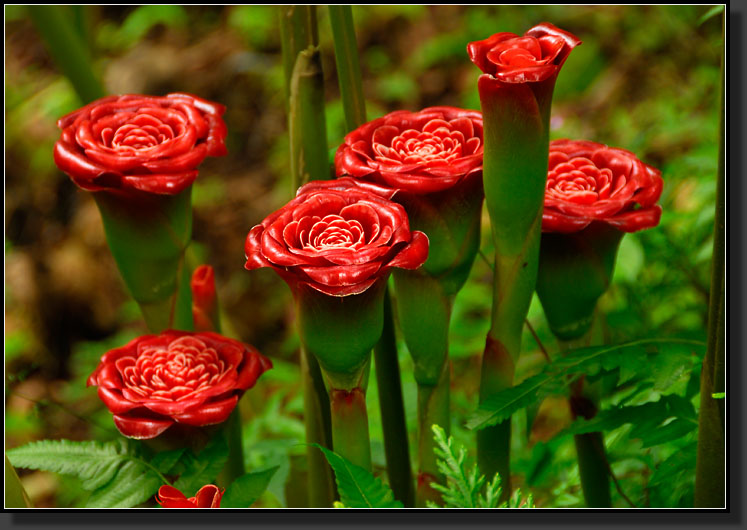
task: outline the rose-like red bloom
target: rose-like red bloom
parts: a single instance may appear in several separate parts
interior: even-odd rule
[[[300,188],[295,199],[269,216],[260,224],[252,228],[245,241],[246,268],[250,270],[262,267],[272,267],[294,290],[297,285],[307,285],[318,291],[331,296],[347,296],[364,292],[394,267],[416,269],[427,259],[428,239],[422,232],[410,231],[408,218],[403,207],[389,200],[395,191],[367,183],[360,183],[350,178],[330,181],[314,181]]]
[[[579,39],[570,33],[562,30],[549,23],[542,23],[530,29],[522,36],[507,32],[498,33],[484,40],[473,42],[468,45],[468,53],[471,60],[484,72],[505,83],[541,82],[557,74],[572,49],[580,43]]]
[[[192,426],[201,426],[219,423],[226,420],[245,390],[251,388],[262,373],[273,366],[271,361],[263,356],[253,347],[212,332],[197,333],[169,330],[157,335],[146,335],[135,339],[124,346],[111,350],[102,356],[100,364],[88,379],[88,386],[97,385],[99,397],[113,414],[115,424],[124,436],[139,439],[149,439],[157,436],[177,422]]]
[[[467,175],[482,169],[483,138],[482,116],[480,112],[443,106],[427,108],[418,112],[396,111],[361,126],[347,135],[336,153],[335,160],[337,177],[345,175],[370,180],[412,193],[421,194],[445,190],[455,185]]]
[[[594,221],[601,221],[625,232],[632,232],[656,226],[660,219],[661,207],[655,203],[661,195],[663,184],[660,171],[642,162],[631,152],[588,141],[574,141],[563,139],[550,142],[549,169],[544,204],[542,231],[548,232],[573,232],[581,230]]]
[[[224,143],[227,132],[222,116],[226,107],[192,95],[175,93],[162,97],[139,95],[108,96],[93,102],[57,121],[62,131],[61,137],[55,145],[54,154],[55,163],[82,189],[92,191],[108,189],[123,190],[137,190],[160,194],[175,194],[187,188],[197,177],[197,167],[206,156],[221,156],[227,153]]]
[[[210,484],[204,486],[196,493],[194,497],[187,498],[182,492],[170,485],[164,485],[160,487],[156,497],[156,501],[165,508],[219,508],[224,491],[214,485]]]

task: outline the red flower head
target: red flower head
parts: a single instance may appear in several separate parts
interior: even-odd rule
[[[431,107],[418,112],[396,111],[365,124],[348,134],[336,153],[335,164],[337,177],[347,175],[380,183],[415,194],[432,193],[450,188],[469,175],[482,169],[483,137],[482,117],[480,112],[448,107]]]
[[[548,23],[542,23],[530,29],[522,37],[509,32],[498,33],[484,40],[473,42],[468,45],[468,53],[471,60],[485,73],[502,82],[511,83],[542,82],[557,74],[573,48],[582,42],[577,37]]]
[[[663,184],[660,171],[642,162],[631,152],[588,141],[573,141],[564,139],[550,142],[549,170],[545,193],[542,230],[546,232],[575,232],[583,229],[594,221],[604,222],[624,232],[632,232],[656,226],[660,219],[661,207],[655,203],[661,195]]]
[[[225,490],[221,490],[215,485],[210,484],[204,486],[196,493],[194,497],[188,498],[180,491],[172,486],[168,485],[164,485],[160,487],[156,497],[156,501],[165,508],[219,508],[222,496]]]
[[[403,207],[389,200],[394,190],[346,178],[329,181],[314,181],[298,189],[296,198],[251,229],[245,242],[246,268],[250,270],[262,267],[272,267],[294,289],[299,285],[305,285],[330,296],[347,296],[364,292],[394,267],[414,269],[423,264],[428,255],[428,239],[422,232],[410,231],[407,215]]]
[[[109,96],[93,102],[59,120],[57,126],[63,130],[54,150],[55,163],[81,188],[88,191],[112,190],[137,190],[159,194],[175,194],[187,188],[197,177],[197,167],[206,156],[221,156],[227,153],[224,143],[227,132],[226,127],[221,117],[225,110],[224,106],[187,94],[170,94],[164,97],[137,95]]]
[[[244,391],[252,387],[260,375],[272,366],[271,362],[252,347],[235,340],[210,332],[195,333],[171,330],[158,334],[138,337],[122,347],[111,350],[102,357],[99,365],[88,379],[88,386],[98,385],[98,395],[113,414],[115,424],[124,436],[139,439],[149,439],[157,436],[176,423],[197,426],[216,424],[226,420]]]

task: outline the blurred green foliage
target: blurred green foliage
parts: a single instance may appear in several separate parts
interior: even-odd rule
[[[622,239],[613,284],[601,300],[606,344],[655,337],[705,339],[717,148],[717,92],[721,44],[720,19],[706,5],[528,6],[385,6],[354,6],[369,120],[400,108],[415,110],[433,104],[479,109],[476,82],[480,72],[467,59],[466,44],[503,30],[519,33],[544,20],[578,35],[584,43],[571,54],[557,82],[551,127],[552,138],[583,138],[630,150],[661,170],[666,185],[660,202],[664,211],[660,226]],[[279,465],[258,505],[281,506],[302,502],[304,463],[302,408],[290,292],[271,271],[243,271],[243,241],[248,229],[290,198],[288,150],[276,8],[272,6],[88,6],[70,10],[110,93],[187,91],[227,105],[229,157],[206,161],[195,189],[195,239],[201,257],[216,267],[219,297],[231,329],[272,358],[275,365],[242,400],[246,468],[251,471]],[[137,312],[111,268],[95,208],[54,165],[51,152],[58,135],[55,120],[79,106],[71,85],[56,70],[22,6],[5,6],[6,290],[6,441],[15,446],[35,438],[109,439],[117,436],[108,413],[84,382],[100,355],[145,331]],[[637,506],[689,506],[693,498],[695,434],[646,448],[627,423],[606,432],[607,451],[621,490]],[[514,414],[513,463],[514,481],[542,507],[579,507],[583,502],[571,436],[552,436],[570,425],[567,413],[559,403],[547,403],[531,430],[524,414]],[[464,428],[464,420],[476,407],[480,356],[490,313],[491,265],[479,256],[467,284],[455,300],[451,330],[453,435],[457,443],[474,448],[474,433]],[[326,89],[328,145],[333,150],[347,133],[337,87],[326,9],[318,10]],[[36,506],[83,506],[87,499],[76,480],[60,476],[46,489],[31,490]],[[603,407],[657,403],[662,393],[634,381],[605,398]],[[411,362],[400,337],[399,352],[408,431],[414,444],[416,395]],[[375,474],[385,470],[376,385],[370,383],[368,396]],[[516,381],[537,372],[544,363],[538,342],[526,331]],[[535,297],[527,317],[550,356],[558,350]],[[697,408],[698,373],[682,373],[677,393]],[[482,255],[492,256],[487,214],[483,220]],[[64,249],[78,259],[71,273],[55,258]],[[74,325],[60,334],[58,307],[65,308]],[[613,506],[629,506],[614,487]]]

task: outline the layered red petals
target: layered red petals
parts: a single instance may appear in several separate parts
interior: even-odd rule
[[[428,250],[428,239],[423,233],[409,230],[409,222],[403,207],[389,200],[396,191],[378,185],[346,178],[331,181],[314,181],[299,189],[297,197],[250,230],[245,243],[246,268],[272,267],[294,288],[301,283],[330,296],[347,296],[364,292],[380,278],[385,278],[392,267],[415,269],[426,261]]]
[[[471,60],[485,73],[502,82],[511,83],[542,82],[558,73],[571,50],[581,42],[577,37],[548,23],[542,23],[530,29],[522,36],[507,32],[497,33],[484,40],[473,42],[468,45],[468,53]]]
[[[112,413],[117,427],[123,435],[138,439],[146,439],[156,437],[177,422],[194,426],[210,425],[225,421],[235,407],[243,392],[252,387],[260,375],[272,366],[271,362],[250,346],[211,332],[194,333],[170,330],[157,335],[142,336],[119,348],[107,352],[88,380],[88,385],[97,385],[99,397]]]
[[[482,168],[483,138],[482,117],[480,112],[448,107],[430,107],[419,112],[397,111],[365,124],[347,135],[335,155],[336,176],[351,176],[412,193],[421,194],[439,191],[452,187],[467,175]]]
[[[219,508],[221,500],[225,490],[221,490],[215,485],[210,484],[204,486],[196,493],[194,497],[188,498],[180,491],[172,486],[168,485],[163,485],[159,490],[156,497],[156,501],[165,508]]]
[[[81,188],[90,191],[109,189],[136,190],[160,194],[175,194],[190,186],[197,176],[196,167],[208,156],[221,156],[226,154],[225,141],[227,130],[222,118],[225,107],[188,94],[170,94],[164,97],[136,95],[110,96],[97,100],[57,121],[62,132],[54,150],[55,163]]]
[[[581,230],[594,221],[605,222],[625,232],[632,232],[656,226],[660,220],[661,208],[656,203],[660,196],[663,186],[660,171],[642,162],[631,152],[588,141],[573,141],[564,139],[550,142],[549,166],[544,205],[542,230],[546,232],[573,232]]]

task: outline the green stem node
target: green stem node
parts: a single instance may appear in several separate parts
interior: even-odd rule
[[[431,486],[431,482],[444,484],[444,478],[438,467],[435,452],[436,444],[433,438],[431,426],[435,424],[443,428],[448,437],[450,432],[450,374],[448,359],[442,365],[440,378],[436,385],[430,385],[418,384],[418,445],[419,465],[416,498],[416,507],[427,507],[427,501],[431,501],[440,505],[442,503],[441,494]]]
[[[352,463],[371,471],[371,458],[368,421],[364,388],[358,387],[348,390],[330,388],[330,399],[333,443],[335,452],[347,459]]]

